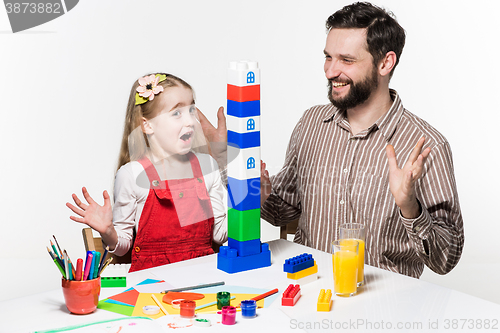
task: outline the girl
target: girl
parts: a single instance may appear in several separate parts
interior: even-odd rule
[[[223,203],[224,192],[217,164],[210,155],[199,153],[207,146],[198,120],[193,91],[190,85],[174,75],[158,73],[145,76],[135,82],[130,93],[118,166],[114,187],[115,206],[112,210],[108,193],[104,191],[104,206],[98,205],[83,187],[83,194],[89,205],[82,203],[74,193],[73,198],[78,208],[67,202],[68,207],[80,217],[71,216],[72,220],[86,224],[101,234],[102,242],[108,245],[111,253],[122,257],[132,246],[132,264],[130,272],[215,253],[211,248],[212,240],[222,245],[227,239],[226,210]]]

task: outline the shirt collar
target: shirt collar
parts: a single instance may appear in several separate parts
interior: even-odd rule
[[[395,131],[397,126],[400,121],[404,111],[404,108],[401,100],[398,94],[394,89],[389,89],[390,93],[393,103],[390,109],[374,123],[378,128],[383,136],[388,141]]]
[[[404,109],[402,102],[397,92],[397,91],[390,89],[389,90],[393,102],[389,110],[382,116],[371,126],[370,126],[369,130],[373,130],[374,128],[378,128],[383,136],[388,141],[394,132],[396,127],[400,120],[403,113]],[[344,111],[332,106],[331,110],[327,114],[323,119],[323,122],[327,122],[332,121],[338,125],[342,127],[342,122],[348,122]]]

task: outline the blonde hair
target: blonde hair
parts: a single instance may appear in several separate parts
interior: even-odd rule
[[[143,117],[149,120],[158,115],[158,108],[159,98],[156,98],[143,104],[135,105],[136,89],[139,85],[138,81],[135,81],[130,92],[126,113],[123,136],[118,161],[118,165],[117,169],[133,160],[137,160],[144,157],[149,147],[149,143],[146,134],[143,133],[141,125]],[[167,76],[165,80],[159,83],[165,89],[177,86],[188,88],[193,92],[193,101],[194,99],[194,92],[191,86],[183,80],[171,74],[159,73],[153,73]],[[165,93],[164,90],[160,95]]]

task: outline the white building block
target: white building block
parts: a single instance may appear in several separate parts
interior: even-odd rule
[[[240,133],[244,133],[255,132],[260,131],[260,116],[248,117],[241,117],[243,118],[227,115],[226,120],[227,129],[234,132]]]
[[[240,180],[250,179],[255,178],[260,178],[260,147],[256,147],[244,149],[239,149],[228,145],[227,150],[228,161],[227,172],[228,177],[234,178]]]
[[[253,61],[234,61],[230,63],[228,71],[228,78],[227,83],[233,85],[242,87],[245,86],[257,85],[260,84],[260,71],[258,67],[258,63]]]

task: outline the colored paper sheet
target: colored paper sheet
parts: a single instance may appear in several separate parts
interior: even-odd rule
[[[163,282],[152,283],[148,284],[143,284],[135,286],[134,285],[134,289],[138,291],[140,293],[159,293],[165,290],[168,290],[174,288],[170,283],[161,281]]]
[[[133,289],[132,290],[126,291],[122,293],[109,297],[108,298],[113,300],[131,305],[131,306],[135,306],[139,293],[137,290]]]
[[[132,314],[134,316],[141,316],[156,319],[161,317],[165,315],[160,311],[160,313],[156,315],[145,315],[142,310],[144,306],[152,305],[156,306],[156,304],[152,298],[150,293],[140,293],[136,305]],[[250,299],[259,295],[260,294],[231,294],[231,296],[235,296],[235,299],[231,300],[231,305],[236,306],[241,303],[241,301]],[[180,314],[180,310],[174,308],[170,305],[161,301],[164,294],[159,293],[155,293],[156,298],[159,300],[168,313],[169,315],[176,314]],[[216,301],[216,293],[211,294],[205,294],[205,298],[201,300],[196,301],[197,306],[203,305],[208,303]],[[196,313],[213,313],[217,311],[217,305],[213,305],[196,311]],[[264,307],[264,299],[257,302],[257,307]]]
[[[151,283],[165,282],[164,280],[148,279],[145,280],[137,284],[138,285],[153,284]]]
[[[135,305],[136,304],[132,305],[121,302],[110,299],[105,299],[107,300],[103,300],[107,303],[109,303],[121,305],[130,307],[134,307]]]
[[[124,292],[110,297],[110,298],[99,301],[98,308],[128,316],[131,316],[139,294],[134,288],[129,288]],[[154,283],[165,282],[162,280],[146,279],[137,285],[153,284]]]
[[[128,316],[132,316],[134,309],[133,307],[125,305],[122,305],[111,303],[106,302],[107,299],[99,301],[97,308],[105,310]]]

